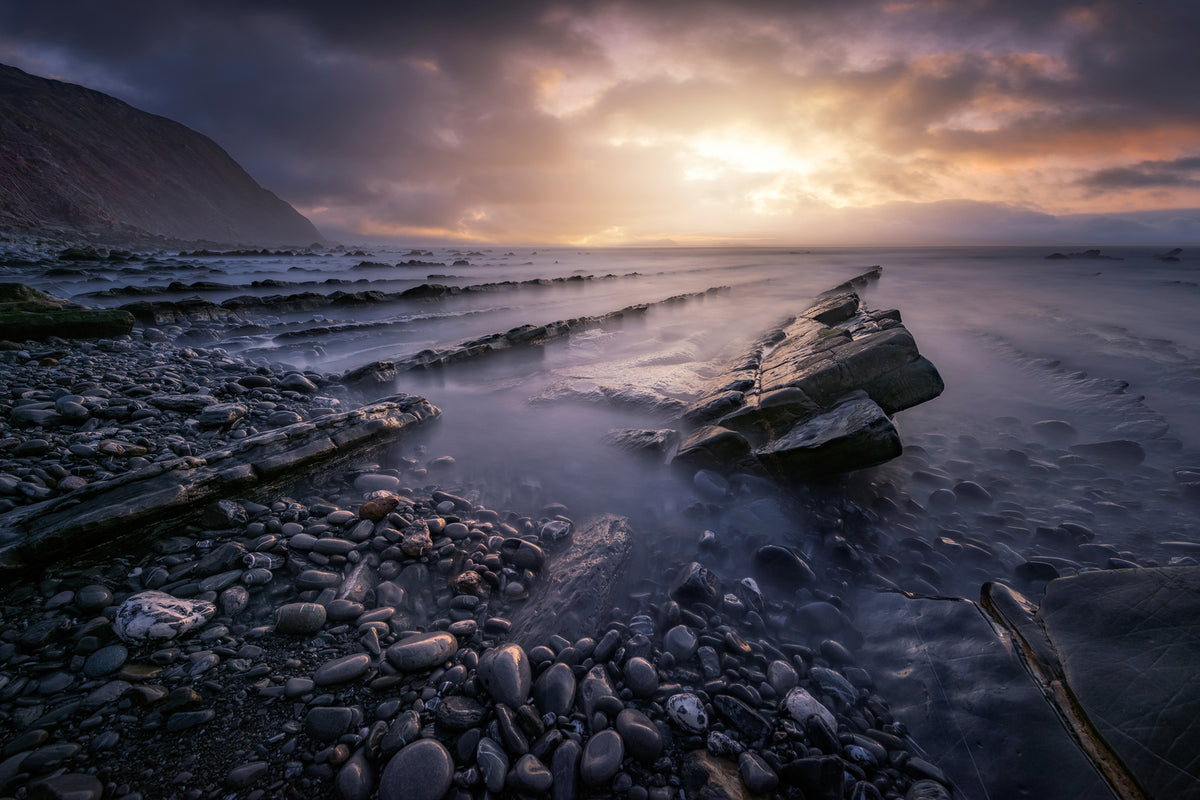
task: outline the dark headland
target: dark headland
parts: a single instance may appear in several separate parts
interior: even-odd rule
[[[313,224],[287,203],[257,184],[215,141],[175,121],[144,112],[110,96],[80,86],[33,76],[13,67],[0,64],[0,231],[16,231],[81,240],[151,243],[153,239],[270,245],[306,245],[323,239]]]

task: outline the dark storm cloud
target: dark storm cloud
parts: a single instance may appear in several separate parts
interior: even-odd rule
[[[1177,143],[1200,133],[1200,95],[1192,86],[1200,60],[1191,38],[1200,27],[1200,4],[1178,0],[1162,3],[855,0],[839,3],[788,0],[621,2],[318,2],[314,0],[63,0],[53,3],[0,0],[0,61],[97,88],[210,134],[260,181],[327,224],[493,237],[586,236],[590,230],[642,227],[665,235],[688,209],[699,225],[740,217],[719,208],[769,196],[773,214],[789,196],[796,214],[810,208],[814,197],[840,196],[840,204],[994,198],[1019,205],[1028,199],[1009,186],[1073,188],[1079,200],[1136,189],[1187,190],[1198,184]],[[680,176],[695,138],[737,123],[759,127],[806,157],[832,142],[839,154],[807,176],[725,172],[713,183],[686,183]],[[1033,172],[997,177],[989,171],[1054,157],[1077,162],[1076,172],[1051,178]],[[1005,213],[1006,229],[1037,228],[1040,219]],[[787,231],[788,216],[747,220]]]
[[[1133,165],[1100,170],[1082,179],[1081,184],[1091,189],[1100,190],[1191,186],[1200,186],[1200,157],[1186,157],[1167,161],[1144,161]]]

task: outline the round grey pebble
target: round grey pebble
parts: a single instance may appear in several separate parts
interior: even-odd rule
[[[549,769],[535,756],[531,754],[525,754],[517,761],[508,777],[508,785],[515,791],[536,796],[545,794],[551,787],[553,783],[553,778]]]
[[[387,659],[401,672],[417,672],[432,669],[447,660],[457,652],[458,646],[455,637],[447,632],[434,632],[410,636],[390,646],[386,652]]]
[[[261,761],[252,761],[235,768],[229,772],[226,778],[227,787],[235,790],[247,788],[253,785],[268,772],[269,766],[267,762]]]
[[[612,780],[619,770],[624,756],[624,747],[621,736],[614,729],[606,729],[592,736],[585,745],[580,763],[580,775],[586,785],[601,786]]]
[[[644,698],[652,695],[659,689],[659,679],[656,669],[647,659],[640,657],[630,658],[625,667],[625,684],[633,693],[635,697]]]
[[[84,664],[84,674],[90,678],[95,678],[110,674],[121,668],[128,661],[129,651],[124,645],[114,644],[102,648],[89,655]]]
[[[442,744],[432,739],[420,739],[404,747],[391,758],[382,772],[378,793],[379,800],[440,800],[451,786],[454,770],[454,763],[450,754]]]
[[[306,635],[316,633],[322,629],[326,620],[326,610],[323,606],[313,603],[291,603],[278,607],[275,612],[275,629],[277,633],[296,635]]]
[[[344,683],[355,680],[363,676],[368,671],[371,662],[369,654],[363,653],[358,653],[329,661],[323,664],[314,672],[313,681],[318,686],[328,686]]]
[[[633,758],[643,762],[653,762],[661,753],[663,744],[661,735],[650,719],[643,712],[630,708],[625,708],[617,715],[616,729],[625,747]]]

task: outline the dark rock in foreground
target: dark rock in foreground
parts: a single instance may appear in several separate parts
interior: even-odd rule
[[[0,340],[32,340],[45,341],[52,337],[67,338],[110,338],[129,334],[135,321],[132,315],[124,311],[88,309],[51,296],[25,285],[13,283],[0,283]]]
[[[862,308],[856,291],[846,285],[823,295],[796,319],[767,335],[713,390],[692,404],[683,418],[702,426],[681,444],[676,458],[699,467],[745,468],[757,464],[783,479],[810,479],[880,464],[901,454],[901,443],[889,415],[939,396],[945,385],[933,364],[919,354],[914,338],[902,325],[898,311],[870,311]]]
[[[984,586],[984,604],[1021,644],[1034,674],[1075,735],[1112,784],[1127,791],[1125,796],[1190,797],[1200,794],[1200,770],[1195,755],[1200,745],[1200,725],[1194,712],[1200,701],[1200,686],[1195,679],[1200,650],[1200,566],[1095,571],[1050,581],[1040,607],[1033,616],[1008,587],[992,584]]]

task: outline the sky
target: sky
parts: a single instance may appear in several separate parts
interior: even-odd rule
[[[142,109],[177,120],[215,139],[260,183],[293,204],[331,238],[352,241],[384,237],[406,242],[704,245],[1200,242],[1200,4],[1193,0],[1094,2],[956,0],[689,0],[629,1],[282,0],[0,0],[0,63],[104,91]]]

